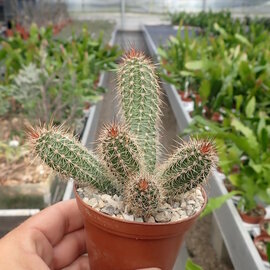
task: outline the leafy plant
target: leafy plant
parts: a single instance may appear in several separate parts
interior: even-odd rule
[[[172,24],[177,25],[182,21],[183,25],[187,26],[198,27],[207,33],[210,34],[214,32],[214,25],[217,24],[224,28],[231,34],[236,33],[240,33],[248,36],[251,32],[256,31],[257,34],[261,34],[260,33],[270,29],[270,21],[268,17],[262,18],[252,18],[248,16],[241,19],[232,17],[230,12],[228,11],[212,12],[214,11],[202,11],[197,13],[178,12],[170,14],[171,22]]]
[[[85,101],[93,103],[97,102],[105,91],[105,89],[97,85],[101,71],[107,69],[111,69],[115,67],[114,61],[119,56],[119,51],[117,47],[110,47],[103,44],[103,37],[102,32],[97,39],[93,39],[85,27],[80,35],[73,35],[72,39],[68,41],[62,41],[52,38],[52,27],[42,28],[38,29],[36,25],[31,25],[29,40],[23,40],[18,34],[7,40],[2,40],[2,49],[0,53],[0,60],[5,66],[5,75],[2,84],[2,88],[1,95],[4,95],[3,101],[6,105],[2,107],[2,115],[7,113],[10,107],[8,106],[11,99],[18,103],[17,110],[30,118],[34,115],[44,123],[48,123],[53,116],[56,125],[64,122],[74,123],[74,119],[82,115],[82,111]]]
[[[192,261],[190,258],[188,258],[185,266],[185,270],[203,270],[202,267],[201,267],[193,262]]]
[[[10,105],[9,98],[11,95],[8,90],[8,89],[2,86],[0,86],[0,115],[4,115],[7,114],[7,113],[10,109]]]
[[[270,73],[269,64],[269,53],[270,49],[268,45],[269,33],[264,31],[260,36],[253,37],[249,40],[240,33],[231,34],[217,24],[213,26],[218,36],[201,36],[194,38],[188,38],[187,31],[184,38],[178,33],[176,37],[171,38],[166,49],[162,48],[158,49],[161,59],[162,67],[166,70],[166,74],[162,77],[169,82],[175,85],[177,89],[184,90],[187,84],[190,91],[200,95],[202,102],[197,108],[196,112],[201,114],[206,105],[208,116],[210,119],[214,111],[219,113],[221,108],[233,108],[240,113],[246,112],[251,117],[256,106],[259,106],[269,113],[269,98],[270,83],[268,78]]]
[[[270,156],[268,144],[269,137],[268,132],[269,127],[266,126],[264,117],[252,127],[257,131],[256,133],[250,128],[234,117],[227,119],[228,127],[223,127],[219,124],[208,121],[199,116],[196,116],[193,123],[186,132],[190,132],[194,133],[195,129],[198,136],[206,137],[204,136],[218,138],[217,145],[224,144],[226,153],[222,153],[224,149],[219,150],[221,160],[220,164],[224,166],[227,178],[242,192],[242,199],[239,205],[243,207],[246,212],[256,207],[256,197],[258,197],[265,202],[270,203],[269,199],[270,183],[268,175],[270,173],[269,168],[269,164]],[[234,156],[233,162],[229,164],[230,161],[226,162],[230,156]],[[238,170],[235,173],[233,166],[237,166]],[[261,136],[263,129],[265,134],[266,135]],[[261,142],[263,136],[265,141],[266,142]],[[248,123],[251,125],[250,120],[245,122]]]
[[[179,13],[175,21],[180,22],[179,31],[176,37],[170,38],[167,46],[158,50],[162,66],[165,71],[163,78],[170,83],[174,84],[178,90],[185,91],[185,96],[193,99],[195,103],[194,122],[186,131],[186,133],[215,138],[218,151],[220,168],[227,178],[243,195],[239,205],[245,212],[255,208],[258,199],[269,204],[270,180],[266,177],[269,173],[270,148],[269,143],[270,135],[269,131],[270,85],[269,77],[270,73],[269,64],[270,57],[269,36],[269,30],[262,24],[257,24],[258,21],[247,18],[240,25],[238,20],[233,20],[229,13],[210,13],[189,14]],[[187,32],[184,37],[180,33],[183,25],[190,25],[202,27],[203,29],[198,36],[188,37]]]
[[[205,209],[203,211],[200,216],[201,218],[211,213],[215,210],[219,208],[229,199],[236,195],[241,194],[241,192],[237,191],[233,191],[231,192],[218,197],[210,198],[209,199]]]
[[[8,143],[5,142],[0,140],[0,160],[3,159],[5,159],[7,163],[10,163],[15,162],[24,156],[28,152],[25,146],[19,144],[16,140],[16,142],[19,145],[12,145],[13,141],[11,141]]]

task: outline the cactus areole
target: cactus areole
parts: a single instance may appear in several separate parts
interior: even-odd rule
[[[168,159],[164,164],[158,164],[157,159],[160,144],[158,139],[160,127],[161,101],[161,94],[154,66],[148,58],[133,49],[124,56],[117,72],[118,89],[117,94],[120,105],[120,114],[122,118],[120,123],[106,124],[100,134],[98,141],[98,146],[95,152],[88,151],[73,138],[60,128],[50,127],[30,128],[29,134],[35,154],[45,163],[55,171],[63,176],[73,178],[77,186],[89,186],[102,194],[117,195],[122,197],[126,208],[132,215],[145,219],[155,214],[166,203],[170,203],[180,198],[187,192],[206,182],[211,170],[216,164],[216,152],[212,143],[207,140],[191,139],[187,142],[183,142]],[[129,222],[104,215],[83,202],[81,198],[76,194],[78,205],[84,217],[88,242],[89,261],[92,269],[134,269],[146,267],[158,267],[162,269],[172,269],[184,233],[191,225],[200,212],[182,221],[159,224]],[[121,254],[117,254],[119,245],[113,241],[119,237],[114,235],[122,235],[126,240],[119,240],[121,245]],[[173,247],[166,255],[162,255],[167,248],[157,247],[159,244]],[[87,231],[95,231],[99,234],[97,238]],[[158,239],[163,239],[163,243],[158,243]],[[103,257],[106,252],[112,255]],[[138,238],[142,244],[138,247]],[[104,231],[111,231],[104,235]],[[175,241],[172,246],[170,241]],[[154,249],[156,254],[151,254]],[[132,224],[137,224],[134,228]],[[103,239],[100,243],[96,242]]]

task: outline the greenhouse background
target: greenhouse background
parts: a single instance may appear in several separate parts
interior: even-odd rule
[[[7,240],[9,232],[44,209],[76,198],[83,216],[87,245],[97,247],[98,260],[88,248],[89,263],[94,270],[120,270],[153,267],[168,270],[259,270],[270,269],[270,28],[270,1],[262,0],[177,0],[0,0],[0,236]],[[130,224],[135,226],[124,240],[117,239],[125,254],[122,265],[114,266],[118,249],[106,245],[113,241],[114,234],[125,236]],[[160,249],[150,241],[162,226],[172,226],[152,241],[164,245]],[[100,241],[91,239],[91,231],[101,231]],[[127,239],[135,241],[125,247]],[[107,261],[106,251],[113,259]],[[154,145],[148,138],[154,135]],[[77,148],[77,141],[85,148]],[[148,228],[153,228],[144,233],[143,228]],[[119,140],[123,132],[125,140]],[[148,193],[150,187],[157,190]],[[158,201],[151,205],[153,197]],[[65,149],[66,145],[70,146],[70,152]],[[167,176],[171,182],[166,185]],[[93,208],[98,214],[91,214]],[[67,135],[62,129],[69,130]]]
[[[241,13],[249,14],[252,8],[252,15],[268,14],[269,10],[269,1],[261,0],[255,0],[251,1],[239,0],[234,1],[232,0],[223,1],[217,0],[181,0],[183,1],[164,0],[128,1],[129,0],[121,1],[104,1],[81,0],[77,1],[67,0],[68,9],[72,11],[107,11],[105,12],[119,11],[119,7],[125,3],[127,13],[128,12],[151,13],[160,13],[180,11],[196,12],[201,11],[205,11],[209,10],[218,11],[224,9],[228,9],[237,14],[242,15]]]

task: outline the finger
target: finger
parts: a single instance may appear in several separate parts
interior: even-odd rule
[[[90,270],[89,262],[88,260],[88,256],[82,256],[80,257],[73,262],[73,263],[66,267],[61,270]]]
[[[55,269],[59,269],[68,266],[80,256],[86,253],[86,249],[85,238],[83,229],[76,231],[66,235],[64,237],[54,248],[54,253],[53,264]]]
[[[53,246],[59,242],[63,237],[66,234],[79,229],[83,228],[83,222],[76,203],[75,199],[61,202],[49,207],[26,221],[26,222],[21,225],[28,228],[38,229],[37,230],[41,231]]]

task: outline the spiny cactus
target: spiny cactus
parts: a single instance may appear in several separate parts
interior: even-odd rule
[[[133,48],[124,58],[124,59],[118,70],[118,94],[120,98],[121,108],[126,122],[133,133],[137,136],[139,144],[143,152],[145,165],[149,172],[151,172],[155,169],[158,146],[158,127],[160,120],[160,106],[161,102],[160,95],[160,91],[157,78],[155,74],[154,67],[149,59],[147,59],[142,53],[138,53]]]
[[[31,138],[32,145],[35,152],[47,165],[60,174],[66,176],[71,177],[78,183],[88,184],[105,193],[112,194],[117,194],[118,192],[116,181],[108,172],[106,168],[93,154],[89,152],[74,139],[60,129],[53,128],[42,128],[35,130],[30,130],[29,134]]]
[[[194,188],[203,183],[207,179],[211,169],[215,166],[216,162],[216,152],[213,146],[209,141],[192,139],[189,141],[184,143],[179,147],[171,158],[163,165],[161,167],[158,172],[160,180],[165,191],[167,199],[171,200],[179,195],[184,193]]]
[[[163,195],[162,188],[158,184],[153,178],[152,176],[145,174],[147,175],[141,175],[137,176],[130,180],[125,190],[124,197],[125,202],[126,206],[130,209],[135,216],[140,217],[147,218],[155,213],[161,204],[163,199]]]
[[[102,160],[104,160],[107,165],[109,169],[121,183],[122,185],[135,173],[142,169],[139,159],[140,156],[138,147],[135,141],[130,134],[127,129],[124,125],[118,125],[114,123],[110,125],[105,125],[101,133],[99,138],[98,153]]]
[[[31,130],[30,134],[34,150],[41,159],[56,171],[66,176],[72,177],[77,183],[89,184],[94,187],[101,193],[122,195],[127,208],[136,216],[147,217],[156,213],[163,201],[171,202],[176,199],[182,194],[205,182],[211,170],[216,165],[216,152],[211,142],[204,140],[194,140],[183,143],[166,163],[157,167],[158,141],[158,131],[160,119],[160,90],[153,66],[143,54],[131,50],[125,57],[118,70],[118,94],[120,98],[122,110],[126,124],[114,124],[105,126],[98,140],[99,144],[96,156],[79,145],[77,141],[64,134],[60,130],[55,128]]]

